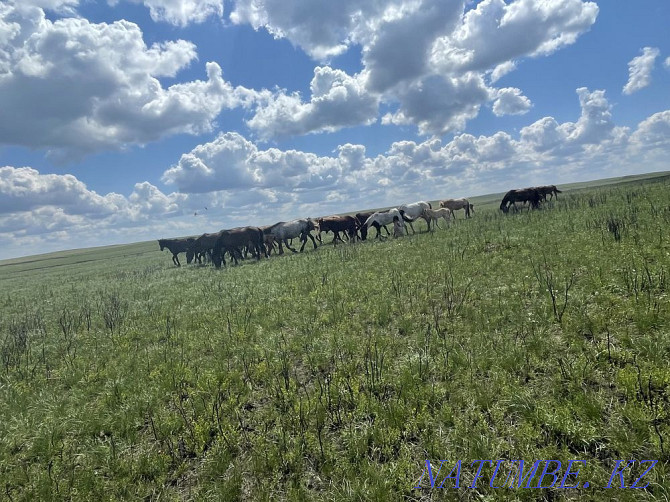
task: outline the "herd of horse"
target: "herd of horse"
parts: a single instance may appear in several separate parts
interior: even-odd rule
[[[335,215],[317,218],[303,218],[261,227],[251,226],[227,229],[214,233],[207,233],[194,237],[158,240],[160,250],[168,249],[172,254],[173,263],[177,266],[181,266],[178,255],[185,252],[188,264],[211,261],[217,269],[226,264],[225,255],[229,256],[235,264],[250,254],[259,261],[263,256],[269,257],[276,248],[278,254],[284,254],[284,247],[295,253],[303,251],[308,241],[317,249],[317,241],[323,245],[322,233],[333,233],[333,243],[344,242],[345,238],[352,242],[358,240],[367,240],[369,228],[375,228],[376,232],[375,238],[383,238],[382,231],[391,236],[387,225],[394,225],[394,220],[401,222],[406,231],[406,224],[416,234],[413,224],[418,218],[426,220],[429,231],[439,227],[438,220],[443,218],[447,225],[455,216],[454,212],[463,208],[466,219],[474,215],[474,206],[466,199],[447,199],[440,202],[440,209],[433,209],[429,202],[421,201],[396,207],[385,211],[361,212],[354,215]],[[301,244],[299,251],[293,247],[292,241],[297,238]]]
[[[504,197],[500,205],[500,210],[506,213],[512,208],[518,210],[516,203],[518,202],[524,205],[528,202],[528,210],[539,208],[540,202],[547,200],[548,195],[551,201],[554,196],[558,199],[558,193],[563,193],[554,185],[547,185],[545,186],[539,186],[520,189],[514,189],[507,192]]]
[[[158,240],[160,250],[168,249],[172,254],[173,264],[181,266],[178,255],[185,252],[188,264],[211,261],[217,269],[226,264],[225,255],[229,256],[235,264],[250,254],[259,261],[263,256],[269,257],[276,248],[278,254],[284,254],[284,246],[294,253],[303,252],[308,240],[317,249],[317,241],[323,245],[322,234],[332,232],[334,245],[347,239],[351,242],[367,239],[369,229],[373,227],[376,231],[375,238],[383,238],[382,230],[390,237],[388,226],[398,221],[407,233],[406,224],[416,234],[413,223],[420,218],[427,222],[429,232],[439,227],[439,220],[443,219],[447,227],[455,215],[455,211],[463,209],[467,219],[474,215],[474,206],[466,198],[442,200],[436,210],[429,202],[423,201],[403,205],[383,211],[361,212],[354,215],[335,215],[317,218],[303,218],[261,227],[251,226],[225,229],[215,233],[206,233],[196,237]],[[518,211],[517,203],[528,204],[528,209],[538,208],[540,203],[561,193],[554,185],[509,190],[505,195],[499,208],[506,214],[511,207]],[[298,252],[292,245],[292,241],[298,238],[301,245]]]

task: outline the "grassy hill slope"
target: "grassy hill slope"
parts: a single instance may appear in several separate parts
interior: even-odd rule
[[[670,303],[667,298],[670,257],[670,179],[666,177],[570,191],[536,211],[502,215],[494,199],[478,208],[474,219],[460,219],[447,230],[379,241],[322,247],[220,270],[205,265],[176,268],[154,242],[64,253],[0,263],[0,491],[11,500],[156,500],[397,500],[438,498],[628,500],[667,500],[670,452]],[[519,489],[515,460],[559,459],[563,474],[570,459],[584,460],[578,479],[568,477],[566,484],[589,482],[590,488],[557,488]],[[638,459],[622,476],[628,488],[645,469],[640,460],[659,460],[636,489],[621,489],[618,476],[605,488],[619,459]],[[472,461],[504,459],[496,486],[513,483],[514,488],[491,488],[492,465],[485,466],[475,488]],[[427,458],[436,468],[446,459],[434,489],[423,474]],[[454,479],[442,480],[462,460],[458,491]]]

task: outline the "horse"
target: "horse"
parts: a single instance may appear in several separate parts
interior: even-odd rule
[[[423,212],[425,218],[427,218],[434,223],[435,226],[439,228],[438,220],[443,217],[448,227],[451,217],[453,217],[453,211],[445,207],[443,207],[435,210],[426,208]]]
[[[404,223],[405,220],[399,210],[394,208],[387,211],[379,212],[375,212],[367,218],[364,224],[366,231],[366,233],[370,226],[375,226],[377,232],[376,237],[380,239],[381,235],[380,228],[384,228],[390,237],[390,233],[386,225],[393,223],[393,217],[398,216],[400,220]]]
[[[361,240],[366,240],[367,238],[368,227],[364,225],[366,221],[374,212],[365,212],[357,213],[355,216],[358,222],[359,226]],[[376,228],[378,235],[380,231],[380,225],[374,221],[373,225]],[[384,227],[386,230],[388,235],[388,228]]]
[[[310,218],[298,219],[287,222],[279,222],[266,229],[264,235],[270,235],[279,243],[279,254],[283,254],[282,242],[291,252],[298,253],[295,249],[290,246],[288,240],[299,236],[302,244],[299,252],[303,252],[308,237],[310,238],[315,250],[317,246],[316,242],[310,231],[317,230],[317,225],[315,221]]]
[[[555,185],[549,185],[545,186],[541,186],[535,187],[539,192],[544,201],[548,200],[547,199],[547,195],[549,195],[551,200],[555,195],[558,199],[558,193],[562,193],[562,191],[558,190]]]
[[[415,220],[420,217],[424,219],[428,225],[428,230],[430,230],[430,221],[423,214],[423,209],[432,209],[432,205],[428,202],[424,201],[420,201],[414,203],[401,205],[397,208],[401,215],[404,221],[408,222],[413,233],[416,233],[412,223]]]
[[[440,208],[445,208],[449,209],[451,215],[455,220],[454,210],[465,209],[465,217],[467,218],[471,217],[471,210],[474,215],[474,206],[467,199],[463,198],[457,199],[448,199],[440,201]]]
[[[262,251],[267,256],[264,246],[263,231],[257,227],[249,226],[247,227],[239,227],[218,232],[217,237],[212,253],[212,259],[216,268],[220,268],[222,263],[225,267],[225,260],[224,255],[226,251],[231,255],[236,265],[238,265],[237,254],[241,254],[240,249],[249,246],[254,256],[260,261]]]
[[[360,225],[355,217],[346,215],[348,216],[332,216],[319,218],[317,220],[318,229],[317,238],[322,243],[321,233],[332,231],[334,235],[333,244],[337,244],[337,240],[344,242],[342,238],[340,237],[339,232],[343,232],[349,237],[350,241],[355,240]]]
[[[541,196],[540,192],[537,188],[531,187],[530,188],[518,189],[512,189],[506,193],[500,205],[500,210],[506,213],[509,211],[509,207],[513,205],[516,210],[516,202],[521,202],[524,204],[529,201],[529,211],[531,208],[535,209],[539,208],[539,205]]]
[[[207,255],[211,258],[214,247],[219,236],[219,233],[205,233],[201,235],[201,236],[194,240],[192,247],[194,254],[195,259],[197,262],[202,264],[202,258]]]
[[[187,264],[190,264],[193,258],[194,254],[192,246],[195,241],[195,238],[178,238],[176,239],[159,239],[158,242],[160,247],[160,251],[163,251],[166,247],[172,254],[172,259],[174,264],[179,267],[181,265],[178,258],[179,253],[185,252],[187,257]]]

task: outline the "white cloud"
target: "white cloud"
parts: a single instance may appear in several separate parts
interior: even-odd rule
[[[493,112],[496,116],[511,115],[520,115],[528,112],[532,105],[529,99],[523,95],[520,89],[516,88],[497,89],[496,98],[493,105]]]
[[[494,83],[505,75],[511,72],[516,69],[516,63],[513,61],[507,61],[500,64],[495,67],[491,73],[491,82]]]
[[[72,175],[41,174],[36,170],[29,167],[15,168],[10,166],[0,167],[0,214],[4,213],[22,211],[31,211],[42,206],[56,206],[67,209],[70,214],[112,214],[123,209],[124,201],[122,197],[112,193],[103,197],[92,191],[88,190],[84,184]]]
[[[644,120],[639,124],[637,129],[632,135],[631,139],[633,144],[638,145],[642,145],[649,147],[670,146],[670,110],[660,112],[656,113]]]
[[[404,89],[395,91],[401,104],[397,112],[385,115],[382,119],[382,124],[416,124],[420,134],[443,134],[449,132],[456,132],[464,130],[467,120],[477,117],[481,104],[490,99],[492,90],[486,86],[481,74],[470,72],[459,78],[447,78],[437,75],[433,75],[420,80]]]
[[[462,11],[462,1],[450,0],[425,0],[414,3],[407,2],[401,16],[382,20],[376,28],[374,36],[363,46],[363,61],[368,74],[367,87],[376,92],[384,92],[406,82],[411,82],[432,72],[429,65],[429,57],[430,49],[435,39],[450,32],[454,29]]]
[[[651,83],[651,73],[654,67],[656,59],[660,53],[659,48],[645,47],[642,50],[643,54],[634,58],[628,63],[629,71],[629,79],[623,89],[623,93],[629,95],[646,87]]]
[[[274,148],[260,150],[256,145],[237,133],[229,132],[220,135],[213,141],[199,146],[181,157],[178,163],[165,172],[162,179],[166,184],[176,185],[181,192],[190,193],[200,193],[224,190],[265,189],[278,187],[309,188],[329,186],[337,182],[340,177],[341,169],[336,159],[293,150],[284,151]]]
[[[174,25],[183,27],[193,23],[202,23],[211,16],[222,18],[223,14],[223,0],[128,0],[134,3],[141,3],[149,9],[151,17],[154,21],[163,21]],[[111,5],[115,5],[119,0],[107,0]]]
[[[376,0],[372,1],[360,0],[343,0],[336,2],[315,2],[310,0],[236,0],[230,18],[234,24],[249,24],[256,30],[263,28],[278,38],[287,38],[295,45],[300,47],[313,58],[322,61],[345,52],[352,43],[360,43],[374,31],[374,26],[386,12],[390,16],[395,9],[400,10],[405,0]]]
[[[115,149],[134,144],[142,144],[176,133],[198,133],[211,130],[213,121],[222,109],[249,104],[249,90],[233,87],[223,79],[221,69],[216,63],[207,63],[207,80],[182,83],[163,88],[157,77],[172,77],[196,59],[195,45],[182,40],[160,43],[147,47],[138,26],[126,21],[96,24],[77,18],[65,18],[53,22],[47,19],[41,9],[11,8],[0,10],[0,100],[3,118],[0,124],[0,143],[50,149],[52,154],[63,157],[73,157],[104,149]]]
[[[379,98],[366,90],[359,76],[351,77],[344,72],[326,66],[314,68],[314,76],[310,84],[311,98],[307,103],[302,102],[298,94],[288,94],[284,91],[268,96],[259,95],[258,101],[262,102],[257,108],[253,117],[246,122],[251,129],[258,132],[260,138],[277,138],[316,132],[333,131],[347,126],[368,125],[376,120]]]
[[[450,35],[436,40],[433,49],[432,62],[447,71],[488,70],[521,57],[533,57],[550,54],[562,47],[574,43],[578,37],[592,26],[598,14],[598,6],[593,2],[583,2],[579,0],[548,0],[541,2],[533,0],[518,0],[507,3],[502,0],[484,0],[465,14],[461,26]]]
[[[356,2],[348,0],[316,9],[313,3],[306,0],[253,0],[249,2],[237,0],[231,16],[234,23],[250,23],[256,29],[265,28],[276,37],[285,37],[314,58],[322,60],[343,53],[356,43],[361,47],[363,69],[356,80],[364,83],[367,93],[360,88],[325,103],[337,104],[346,117],[355,117],[358,123],[370,123],[372,114],[350,115],[357,106],[345,107],[344,99],[359,105],[361,99],[370,100],[370,93],[393,110],[382,117],[385,124],[417,125],[420,134],[438,134],[462,130],[468,121],[477,115],[482,104],[497,99],[493,106],[500,113],[523,113],[531,104],[522,94],[502,91],[498,99],[498,90],[487,87],[482,78],[490,72],[492,83],[514,69],[521,58],[547,55],[572,43],[593,25],[598,13],[597,4],[580,0],[517,0],[507,3],[502,0],[485,0],[466,12],[464,0],[384,0]],[[260,108],[249,124],[265,138],[323,130],[332,130],[356,122],[339,115],[320,113],[313,97],[304,103],[299,96],[282,91]],[[329,128],[329,119],[336,119]]]
[[[577,122],[567,122],[559,124],[551,117],[546,117],[537,121],[521,130],[521,139],[537,152],[549,152],[567,154],[580,151],[585,145],[595,145],[614,140],[619,137],[620,132],[614,124],[611,111],[611,106],[606,99],[604,90],[590,91],[586,88],[578,88],[577,92],[581,107],[581,114]]]

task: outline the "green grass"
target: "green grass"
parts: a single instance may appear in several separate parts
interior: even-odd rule
[[[475,202],[476,216],[444,230],[377,242],[322,247],[218,271],[204,266],[175,267],[155,242],[71,252],[0,263],[0,494],[11,500],[219,499],[377,500],[481,498],[488,500],[520,499],[667,500],[670,451],[670,304],[667,291],[670,259],[670,181],[667,176],[602,187],[577,187],[538,211],[502,215],[495,200]],[[488,469],[475,489],[414,489],[427,460],[463,460],[462,486],[469,486],[475,473],[469,464],[476,459],[586,460],[578,480],[591,482],[590,489],[490,489]],[[616,459],[660,460],[645,478],[646,490],[605,489]]]

